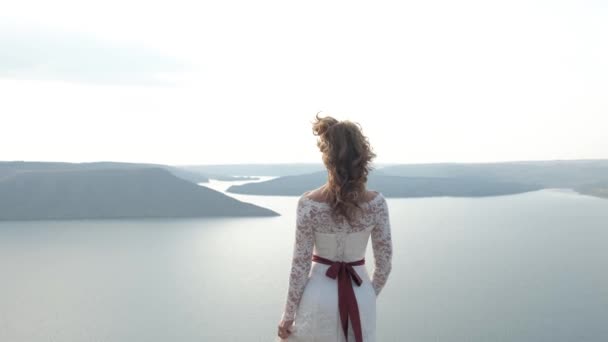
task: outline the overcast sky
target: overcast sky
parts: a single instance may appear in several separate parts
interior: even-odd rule
[[[181,164],[289,162],[321,162],[310,124],[317,112],[361,123],[381,163],[464,162],[546,159],[608,158],[608,1],[366,1],[164,1],[35,1],[19,0],[0,3],[0,160],[87,161],[103,160]]]

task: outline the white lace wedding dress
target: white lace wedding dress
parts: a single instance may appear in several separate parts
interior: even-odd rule
[[[392,252],[392,245],[388,206],[382,193],[377,193],[373,199],[362,204],[363,209],[350,224],[344,220],[337,222],[332,217],[329,204],[313,200],[306,196],[308,192],[302,195],[298,202],[294,249],[285,308],[281,319],[293,320],[292,333],[286,340],[276,337],[274,341],[303,342],[336,342],[355,341],[352,321],[348,319],[348,340],[344,335],[338,304],[338,292],[337,279],[332,279],[325,274],[330,265],[311,261],[313,253],[321,257],[335,261],[353,262],[364,258],[368,242],[371,236],[374,259],[374,267],[371,279],[365,265],[352,266],[362,280],[361,286],[357,286],[353,280],[352,285],[358,306],[363,342],[376,342],[376,298],[385,284],[391,270]]]

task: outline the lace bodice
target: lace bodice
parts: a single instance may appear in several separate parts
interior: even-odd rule
[[[358,260],[364,257],[368,241],[371,236],[374,259],[374,268],[371,281],[377,296],[386,282],[391,269],[392,255],[392,245],[389,215],[387,202],[382,193],[378,193],[373,199],[362,204],[363,209],[349,222],[333,218],[329,204],[313,200],[306,196],[308,192],[300,196],[297,206],[297,212],[294,247],[287,297],[282,319],[287,320],[293,320],[304,289],[308,279],[312,263],[311,258],[313,253],[329,259],[348,262]]]

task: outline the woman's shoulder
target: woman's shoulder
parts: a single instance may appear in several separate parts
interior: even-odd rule
[[[383,196],[381,192],[374,190],[367,190],[366,193],[366,201],[369,202],[373,201],[374,200],[379,199]]]
[[[327,202],[323,200],[325,199],[320,195],[320,193],[319,189],[312,189],[314,190],[310,190],[306,191],[300,195],[299,202],[300,205],[307,204],[316,205],[320,205],[322,206],[327,204]]]

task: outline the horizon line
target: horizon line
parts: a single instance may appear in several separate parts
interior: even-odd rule
[[[133,161],[100,160],[92,161],[80,161],[76,162],[72,161],[54,160],[0,160],[0,163],[14,163],[18,162],[29,163],[59,163],[80,164],[103,163],[147,164],[154,164],[167,166],[180,167],[207,166],[227,166],[250,165],[323,165],[323,161],[317,162],[305,161],[283,162],[245,162],[223,163],[180,163],[176,164],[168,163]],[[608,161],[608,158],[587,158],[565,159],[560,158],[554,159],[538,159],[516,160],[486,161],[449,161],[427,162],[372,162],[371,165],[420,165],[453,164],[490,164],[513,163],[540,162],[565,162],[604,161]]]

